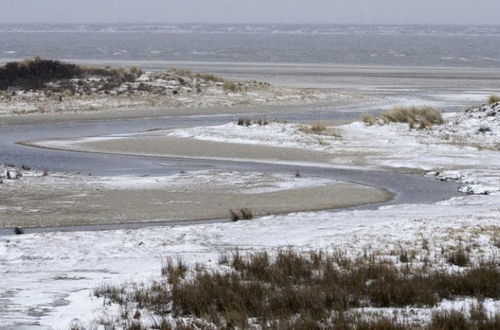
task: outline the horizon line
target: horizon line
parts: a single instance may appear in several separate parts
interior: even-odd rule
[[[100,22],[0,22],[0,25],[8,25],[12,24],[21,25],[97,25],[109,25],[113,24],[118,25],[127,25],[131,24],[146,25],[166,25],[170,24],[181,25],[194,25],[192,24],[201,25],[307,25],[311,26],[318,25],[351,25],[374,26],[493,26],[500,26],[500,24],[474,23],[364,23],[354,22],[332,23],[328,23],[322,22],[318,23],[304,22],[300,23],[286,22],[263,22],[259,23],[253,22],[190,22],[146,22],[142,21],[112,22],[98,21]]]

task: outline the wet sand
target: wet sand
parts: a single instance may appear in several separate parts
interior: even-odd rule
[[[386,191],[356,184],[332,182],[332,184],[279,191],[256,193],[241,193],[234,190],[230,182],[222,186],[216,186],[192,184],[176,188],[128,189],[113,189],[69,181],[64,184],[20,184],[5,186],[1,190],[2,208],[0,212],[0,228],[25,227],[88,225],[173,220],[188,220],[229,218],[229,210],[245,207],[250,209],[254,215],[261,215],[348,207],[368,203],[384,202],[393,196]]]
[[[220,218],[228,218],[229,209],[249,208],[255,215],[259,215],[341,208],[387,201],[394,195],[385,190],[357,184],[333,181],[329,185],[299,188],[274,192],[246,194],[236,192],[230,181],[224,187],[192,184],[184,186],[180,189],[113,189],[98,187],[92,189],[85,185],[70,187],[56,185],[23,187],[4,192],[6,204],[12,206],[18,205],[23,209],[0,213],[0,222],[2,226],[40,226],[83,225],[170,220],[190,220]],[[198,158],[217,158],[236,159],[244,161],[309,162],[321,163],[328,161],[331,155],[322,153],[295,149],[199,141],[187,138],[151,137],[140,136],[126,139],[98,140],[57,140],[37,142],[31,142],[32,145],[68,150],[136,155],[159,156],[171,155]]]
[[[283,162],[318,163],[329,161],[332,155],[327,153],[289,148],[231,143],[226,143],[196,140],[189,138],[165,137],[150,137],[138,136],[129,138],[111,139],[93,139],[53,140],[31,141],[23,143],[27,145],[53,149],[68,150],[100,153],[162,157],[179,157],[236,160],[264,162],[268,161]]]

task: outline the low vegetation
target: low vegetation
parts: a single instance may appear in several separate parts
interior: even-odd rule
[[[412,128],[424,129],[432,127],[434,125],[440,125],[444,123],[443,117],[439,111],[431,107],[427,107],[396,107],[390,110],[383,112],[380,117],[376,117],[370,114],[364,114],[362,117],[362,121],[368,125],[396,123],[408,123],[409,127]]]
[[[361,118],[362,120],[365,124],[370,126],[376,124],[377,122],[377,117],[376,117],[373,115],[368,113],[364,113]]]
[[[225,81],[223,84],[223,89],[225,92],[238,93],[242,91],[243,89],[242,85],[240,83],[232,81]]]
[[[488,104],[492,104],[499,103],[500,101],[500,96],[498,95],[490,95],[488,99]]]
[[[204,80],[211,82],[224,83],[225,79],[217,75],[209,73],[196,73],[190,70],[179,68],[171,68],[167,71],[169,72],[176,75],[183,77],[196,78]]]
[[[308,134],[322,135],[326,136],[341,137],[341,135],[339,131],[333,128],[325,126],[324,124],[320,123],[315,123],[311,125],[302,125],[299,130],[300,132]]]
[[[234,222],[236,222],[242,220],[249,220],[253,219],[253,214],[250,209],[246,208],[241,208],[238,210],[232,210],[232,209],[229,211],[231,220]]]
[[[455,272],[432,270],[426,266],[397,265],[388,260],[369,255],[353,259],[345,257],[340,253],[311,252],[307,253],[290,250],[282,250],[272,255],[266,252],[242,254],[238,251],[220,256],[218,268],[208,269],[200,265],[189,267],[179,259],[175,262],[169,260],[163,270],[164,281],[156,282],[148,286],[135,286],[131,288],[103,286],[95,291],[95,295],[122,306],[122,315],[141,315],[144,310],[155,315],[156,329],[247,329],[251,328],[272,329],[491,329],[500,326],[500,316],[491,317],[486,314],[480,302],[465,311],[446,311],[434,313],[429,323],[412,323],[408,320],[400,320],[376,314],[369,316],[359,311],[366,307],[390,308],[407,307],[433,307],[445,299],[486,298],[500,299],[500,270],[492,265],[480,265]],[[128,319],[125,329],[144,329],[138,319]]]
[[[260,119],[254,120],[247,118],[239,118],[237,122],[237,125],[240,126],[244,126],[248,127],[253,125],[264,126],[265,126],[269,124],[269,121],[264,119]]]
[[[444,123],[441,113],[435,109],[431,107],[411,107],[407,108],[403,107],[398,107],[382,113],[382,119],[387,123],[393,122],[400,123],[408,123],[411,128],[418,126],[419,129],[427,128],[433,125],[439,125]]]
[[[24,234],[24,230],[20,227],[15,227],[14,230],[15,235],[20,235]]]
[[[59,96],[59,101],[62,101],[61,97],[65,96],[102,94],[129,95],[137,93],[147,93],[159,95],[176,95],[183,92],[187,93],[194,92],[200,93],[208,86],[217,86],[226,92],[237,93],[250,88],[264,88],[270,85],[253,81],[239,82],[228,80],[214,74],[206,73],[196,73],[186,69],[172,68],[165,72],[159,72],[151,73],[139,79],[145,73],[136,67],[127,68],[97,67],[84,66],[36,57],[35,58],[17,62],[10,62],[0,68],[0,91],[41,91],[48,97]],[[9,92],[3,96],[10,99]]]
[[[11,88],[19,88],[25,90],[37,90],[47,88],[50,82],[80,78],[91,76],[109,79],[108,84],[115,84],[130,81],[135,81],[142,73],[139,69],[135,68],[126,69],[122,68],[109,68],[87,67],[79,66],[75,64],[65,63],[55,60],[46,60],[36,56],[35,58],[18,62],[9,62],[0,68],[0,90],[5,90]],[[69,88],[70,84],[63,85],[62,88]]]
[[[461,247],[460,246],[457,250],[450,253],[449,254],[447,258],[447,262],[450,264],[462,267],[464,267],[468,265],[470,260],[468,253]]]

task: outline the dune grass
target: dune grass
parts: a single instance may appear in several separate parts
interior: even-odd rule
[[[500,96],[498,95],[490,95],[488,99],[488,104],[494,104],[500,102]]]
[[[366,113],[361,116],[361,120],[367,125],[369,126],[373,125],[377,123],[377,117],[371,114],[367,113]]]
[[[444,123],[441,113],[435,109],[431,107],[397,107],[390,110],[383,112],[381,116],[384,122],[388,123],[392,122],[401,123],[408,123],[411,128],[415,127],[417,124],[420,129],[431,127],[433,125],[439,125]]]
[[[432,271],[426,266],[398,266],[389,261],[366,256],[355,259],[344,258],[340,253],[306,252],[283,250],[272,255],[266,252],[243,254],[237,251],[219,256],[220,269],[207,269],[199,264],[189,268],[180,258],[176,262],[169,260],[163,270],[165,282],[156,282],[149,286],[138,286],[131,290],[105,286],[94,291],[96,295],[123,306],[137,306],[150,311],[161,317],[169,314],[176,320],[190,320],[183,329],[196,329],[194,321],[205,326],[201,329],[247,329],[253,326],[264,329],[461,329],[462,324],[467,329],[485,329],[489,326],[499,326],[500,317],[489,318],[478,305],[469,312],[448,312],[436,313],[427,325],[416,326],[381,317],[362,318],[352,309],[367,307],[394,308],[401,307],[433,307],[444,299],[469,298],[500,298],[500,269],[483,265],[464,269],[460,272]],[[176,328],[163,321],[165,329]]]
[[[361,118],[366,125],[373,125],[377,123],[381,124],[398,123],[408,123],[409,127],[412,128],[424,129],[432,127],[434,125],[440,125],[444,123],[444,120],[440,112],[432,107],[423,106],[421,107],[396,107],[383,112],[379,117],[369,114],[363,114]]]

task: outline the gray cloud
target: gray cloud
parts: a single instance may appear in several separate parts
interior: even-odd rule
[[[231,23],[359,23],[418,24],[498,24],[498,13],[500,13],[500,1],[496,0],[14,0],[0,0],[0,22],[5,23],[82,23],[105,22],[115,23],[122,22],[152,22],[167,23],[190,22]]]

